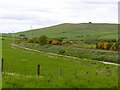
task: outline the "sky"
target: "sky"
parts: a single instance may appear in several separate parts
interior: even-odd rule
[[[64,23],[86,23],[90,22],[97,23],[118,23],[118,1],[120,0],[0,0],[0,33],[7,33],[18,32],[33,29],[37,28],[41,28],[59,24]]]

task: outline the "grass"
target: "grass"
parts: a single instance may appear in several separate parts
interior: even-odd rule
[[[118,53],[113,51],[98,50],[96,49],[80,48],[76,48],[76,45],[75,48],[72,44],[72,46],[65,46],[57,45],[59,46],[55,45],[48,45],[40,46],[36,44],[26,43],[23,44],[22,42],[21,44],[18,45],[24,47],[25,47],[41,51],[48,52],[57,53],[55,54],[60,54],[61,49],[63,51],[64,51],[63,55],[71,56],[81,58],[94,59],[92,60],[103,61],[117,63],[118,63]]]
[[[74,59],[57,56],[50,55],[47,53],[41,54],[43,53],[32,52],[21,49],[11,47],[12,41],[11,39],[7,38],[6,37],[4,41],[3,39],[3,44],[2,50],[4,61],[3,81],[3,88],[78,88],[117,88],[118,86],[118,79],[117,66],[111,65],[102,64],[102,63],[89,60],[90,59]],[[40,78],[36,77],[37,73],[36,71],[37,69],[37,65],[40,64],[41,66],[41,77]],[[58,75],[58,70],[61,66],[62,70],[62,75],[60,78]],[[76,76],[73,75],[75,69],[77,71]],[[15,73],[11,75],[10,73]]]
[[[79,47],[92,48],[93,48],[94,44],[85,44],[85,41],[89,40],[100,39],[107,40],[116,39],[118,38],[117,33],[118,33],[117,28],[117,24],[104,24],[100,23],[100,24],[96,23],[88,24],[89,23],[74,24],[64,23],[66,24],[62,24],[50,27],[22,32],[21,32],[14,34],[17,36],[21,34],[25,34],[28,38],[38,37],[42,35],[45,35],[51,38],[64,37],[66,38],[62,41],[72,41],[75,43],[66,48],[67,47],[51,46],[46,46],[40,47],[33,45],[28,45],[29,48],[46,51],[44,53],[28,51],[23,49],[12,47],[11,44],[13,43],[11,34],[4,34],[3,36],[5,40],[3,40],[2,52],[3,54],[4,62],[3,81],[3,88],[117,88],[118,86],[118,75],[117,71],[118,67],[114,65],[109,65],[94,61],[91,59],[95,59],[97,60],[99,58],[103,60],[113,61],[116,62],[115,55],[116,57],[116,53],[108,52],[104,53],[100,51],[97,50],[93,52],[94,51],[88,51],[85,49],[78,49]],[[61,49],[67,51],[63,54],[67,55],[65,54],[72,56],[81,57],[78,59],[69,58],[62,56],[51,55],[47,52],[59,53]],[[37,78],[37,65],[40,64],[41,66],[41,76]],[[58,72],[58,68],[62,68],[62,73],[61,77],[59,77]],[[76,75],[73,74],[76,69]]]
[[[64,23],[66,24],[62,24],[50,27],[39,29],[32,30],[18,33],[16,35],[24,34],[28,37],[30,38],[35,37],[39,37],[41,35],[45,35],[49,37],[67,37],[67,39],[64,39],[68,41],[73,40],[79,40],[77,41],[83,40],[83,41],[88,38],[99,38],[97,39],[105,37],[111,39],[116,39],[118,38],[117,34],[118,36],[118,28],[117,24],[113,24],[95,23],[90,24],[86,23],[74,24]]]

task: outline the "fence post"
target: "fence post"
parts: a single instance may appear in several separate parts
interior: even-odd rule
[[[76,68],[74,71],[74,76],[76,76]]]
[[[37,73],[39,77],[40,75],[40,66],[39,63],[37,67],[39,67],[37,69]]]
[[[1,72],[3,72],[3,59],[2,57],[2,61],[1,66],[2,64],[1,68]]]
[[[98,72],[96,70],[96,75],[98,75]]]
[[[59,67],[58,74],[60,78],[62,74],[62,69],[60,68]]]

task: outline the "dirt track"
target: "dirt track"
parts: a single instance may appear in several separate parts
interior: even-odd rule
[[[45,53],[45,52],[37,50],[32,49],[19,46],[18,45],[12,44],[12,47],[16,47],[19,48],[30,51],[38,52]],[[48,54],[58,56],[68,57],[69,58],[78,59],[80,58],[69,56],[63,55],[51,53],[47,52]],[[110,64],[118,66],[120,66],[120,64],[108,62],[100,61],[96,61],[99,62],[106,64]]]

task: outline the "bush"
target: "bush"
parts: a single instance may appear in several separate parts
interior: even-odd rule
[[[58,41],[62,42],[64,38],[62,37],[56,37],[58,38],[54,38],[54,40],[58,40]]]
[[[60,50],[58,54],[64,54],[65,52],[65,50]]]
[[[47,41],[48,44],[52,44],[52,40],[54,39],[49,38]]]
[[[33,38],[32,41],[33,39],[33,43],[38,43],[38,38]]]
[[[28,38],[27,37],[23,37],[23,40],[28,40]]]
[[[120,50],[120,44],[119,43],[115,43],[103,42],[98,42],[100,43],[96,43],[96,49],[100,49],[109,50],[113,50],[117,51]]]
[[[32,39],[28,39],[27,42],[29,43],[33,43],[33,40]]]
[[[120,43],[116,43],[118,42],[114,43],[113,44],[111,48],[111,50],[119,51],[120,49]]]
[[[43,35],[44,36],[40,36],[38,41],[39,45],[43,45],[47,44],[47,36]]]
[[[4,40],[4,38],[1,39]]]
[[[55,45],[60,45],[61,44],[59,40],[52,40],[52,44]]]
[[[16,44],[20,44],[22,42],[20,40],[16,40],[15,42]]]

